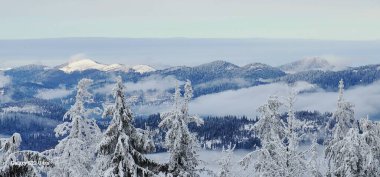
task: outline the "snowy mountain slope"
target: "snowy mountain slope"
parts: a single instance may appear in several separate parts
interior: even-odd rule
[[[136,65],[131,68],[136,72],[140,73],[144,73],[156,71],[155,69],[147,65]]]
[[[96,62],[89,59],[82,59],[84,60],[72,61],[59,68],[61,70],[67,73],[70,73],[76,71],[82,71],[92,69],[99,70],[103,70],[108,65],[104,65]]]
[[[242,67],[233,64],[225,61],[216,61],[192,67],[175,67],[162,70],[157,72],[157,74],[164,75],[173,75],[182,80],[190,79],[194,84],[204,83],[217,80],[225,79],[240,78],[252,80],[252,81],[262,79],[275,78],[280,77],[285,75],[285,73],[279,69],[272,67],[268,65],[256,63],[247,65]]]
[[[322,58],[314,57],[312,58],[306,58],[302,60],[297,61],[287,64],[283,65],[279,67],[280,69],[287,73],[294,73],[306,71],[317,70],[325,71],[332,70],[336,67],[328,62],[328,61]]]
[[[76,71],[83,72],[81,71],[92,70],[96,70],[109,72],[116,71],[120,71],[127,72],[134,71],[139,73],[143,73],[155,71],[155,69],[149,66],[145,65],[138,65],[131,67],[126,66],[121,64],[112,64],[108,65],[99,63],[94,61],[90,59],[80,59],[82,60],[71,61],[63,65],[58,66],[57,68],[62,71],[66,73],[71,73]]]
[[[277,82],[281,82],[294,83],[298,81],[305,81],[316,85],[327,90],[336,90],[336,83],[342,78],[345,80],[347,88],[359,85],[368,85],[380,79],[379,65],[371,65],[346,69],[337,71],[327,71],[315,70],[299,72],[294,74],[286,73],[278,68],[268,65],[260,63],[254,63],[243,66],[238,66],[225,61],[216,61],[192,67],[188,66],[179,66],[155,71],[151,68],[144,65],[138,65],[133,69],[120,64],[104,65],[90,60],[82,61],[85,65],[78,68],[75,62],[70,65],[72,69],[78,69],[84,71],[67,73],[59,69],[67,66],[67,64],[54,68],[46,68],[45,66],[33,65],[19,67],[4,71],[4,75],[11,79],[11,84],[3,89],[5,94],[12,99],[16,101],[27,100],[33,98],[42,98],[38,96],[40,92],[61,90],[65,88],[69,90],[74,90],[76,85],[81,78],[88,78],[94,80],[93,89],[102,90],[113,84],[113,79],[115,75],[120,75],[126,83],[132,84],[134,90],[129,90],[129,94],[131,94],[137,98],[136,104],[144,103],[156,105],[171,99],[171,93],[176,81],[180,84],[188,79],[192,82],[194,90],[194,97],[244,88]],[[99,101],[104,101],[104,91],[95,97]],[[73,95],[69,95],[64,101],[70,100]],[[91,69],[87,68],[99,68],[103,70]]]

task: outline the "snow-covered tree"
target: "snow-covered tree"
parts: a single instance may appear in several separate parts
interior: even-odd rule
[[[320,170],[319,166],[321,165],[318,159],[318,152],[317,148],[318,144],[317,142],[317,138],[316,133],[313,138],[310,150],[311,156],[310,160],[308,164],[309,168],[309,170],[311,173],[311,175],[309,176],[316,177],[321,177],[323,176]]]
[[[357,127],[349,129],[345,137],[331,145],[327,148],[326,152],[328,160],[330,160],[333,165],[332,171],[328,175],[336,176],[341,177],[345,176],[354,177],[360,177],[369,176],[366,174],[368,169],[372,154],[371,151],[371,147],[365,142],[363,138],[359,132],[359,130]]]
[[[304,127],[305,123],[300,121],[301,120],[296,119],[295,114],[294,107],[296,96],[296,92],[293,90],[287,100],[288,113],[287,114],[287,122],[285,130],[285,138],[288,142],[284,145],[285,147],[285,151],[281,148],[279,148],[279,154],[284,154],[285,160],[285,176],[303,176],[307,168],[307,163],[305,157],[306,152],[299,150],[299,143],[300,139],[304,134],[303,125]]]
[[[65,122],[57,126],[55,130],[57,136],[65,136],[53,150],[49,150],[44,153],[51,157],[55,163],[55,167],[49,171],[49,175],[51,176],[76,177],[87,176],[90,174],[95,156],[95,149],[99,139],[101,132],[94,119],[87,118],[97,110],[91,109],[87,109],[85,105],[92,102],[92,95],[88,90],[89,85],[92,84],[92,80],[88,79],[83,79],[79,81],[77,88],[76,102],[68,111],[64,116],[64,120],[67,120],[71,122]]]
[[[165,140],[165,144],[170,154],[169,166],[169,170],[173,176],[192,176],[190,177],[198,176],[199,169],[197,169],[199,162],[197,152],[199,146],[195,135],[190,132],[188,128],[188,123],[195,122],[198,126],[203,124],[203,120],[197,116],[193,116],[189,115],[189,111],[188,105],[193,95],[192,87],[191,86],[191,82],[188,80],[183,88],[185,89],[184,98],[182,98],[178,84],[177,83],[174,95],[174,100],[173,109],[169,112],[162,114],[162,120],[159,125],[159,127],[167,129]]]
[[[338,140],[343,138],[349,130],[350,128],[354,127],[355,122],[354,113],[354,105],[349,102],[345,101],[343,97],[344,91],[344,81],[340,79],[339,84],[339,95],[337,104],[337,108],[333,116],[334,121],[335,119],[336,124],[333,130],[333,139]]]
[[[356,126],[355,127],[355,122],[353,106],[351,103],[345,101],[343,97],[344,88],[344,84],[343,80],[340,80],[339,85],[339,95],[338,99],[337,108],[333,116],[335,122],[335,126],[333,129],[332,139],[328,143],[326,147],[325,154],[328,164],[328,175],[342,174],[343,166],[347,165],[345,161],[340,161],[344,157],[340,157],[343,153],[338,151],[341,150],[336,147],[352,146],[351,143],[353,142],[345,142],[350,140],[350,138],[358,143],[363,141],[358,137],[359,133]],[[349,137],[347,136],[350,131],[350,137]],[[355,160],[354,158],[350,160]]]
[[[10,138],[2,139],[0,139],[0,148],[1,146],[0,153],[0,164],[3,165],[5,164],[11,154],[18,151],[22,141],[21,136],[19,133],[14,133]]]
[[[248,154],[240,161],[240,165],[242,165],[246,170],[251,164],[254,168],[253,176],[284,176],[285,172],[284,166],[283,154],[279,154],[280,149],[284,148],[282,142],[282,141],[285,136],[285,129],[284,122],[280,118],[279,113],[279,109],[282,104],[279,101],[277,97],[271,96],[268,102],[259,108],[258,111],[261,115],[258,121],[253,127],[253,131],[255,131],[257,136],[260,138],[262,147]]]
[[[258,110],[261,114],[261,116],[257,123],[254,125],[253,129],[259,137],[261,141],[262,147],[248,154],[240,163],[244,167],[247,169],[249,165],[253,164],[254,170],[254,176],[303,176],[307,168],[307,164],[305,158],[305,152],[298,149],[298,143],[302,133],[302,127],[304,123],[296,119],[294,110],[295,94],[293,91],[288,100],[288,114],[286,123],[280,119],[279,110],[282,104],[277,97],[270,97],[267,104],[261,106]]]
[[[9,138],[4,138],[0,139],[0,176],[19,177],[39,177],[43,173],[44,167],[52,167],[53,165],[47,158],[38,152],[30,151],[20,151],[19,148],[22,141],[20,134],[15,133]]]
[[[379,147],[380,141],[380,128],[379,124],[369,120],[368,115],[367,117],[360,119],[359,123],[361,134],[362,137],[365,142],[370,148],[370,154],[367,154],[366,158],[369,158],[365,161],[369,162],[366,164],[365,171],[365,175],[370,176],[380,176],[380,169],[379,171],[380,163],[380,145]]]
[[[133,117],[131,110],[126,100],[124,92],[124,86],[120,77],[117,80],[116,86],[113,91],[114,93],[115,103],[111,106],[106,107],[102,117],[111,116],[112,118],[111,123],[105,132],[98,148],[98,156],[96,168],[93,175],[98,176],[127,177],[132,176],[151,176],[160,172],[167,172],[167,166],[156,163],[153,161],[146,158],[142,153],[155,151],[154,145],[152,140],[147,138],[149,137],[148,132],[136,128],[132,125]]]
[[[223,146],[222,154],[222,158],[218,161],[218,163],[220,167],[220,171],[218,175],[218,177],[232,177],[234,176],[231,170],[233,163],[232,165],[231,159],[233,155],[233,152],[236,146],[232,146],[232,144],[228,145],[227,149],[226,150]]]

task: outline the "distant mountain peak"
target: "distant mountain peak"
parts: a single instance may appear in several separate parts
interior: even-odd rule
[[[144,73],[156,71],[157,70],[152,67],[147,65],[136,65],[131,68],[136,72],[140,73]]]
[[[72,60],[65,64],[60,66],[58,66],[58,69],[63,71],[66,73],[71,73],[77,71],[83,71],[92,69],[97,70],[108,72],[115,71],[120,71],[127,72],[134,71],[139,73],[143,73],[155,71],[155,69],[147,65],[138,65],[130,67],[127,66],[122,64],[112,64],[108,65],[99,63],[90,59],[81,59],[79,60]]]
[[[13,68],[13,69],[22,70],[44,70],[49,68],[48,66],[36,64],[29,64],[27,65],[21,66]],[[10,70],[9,68],[8,70]]]
[[[72,60],[68,62],[69,63],[62,65],[64,66],[59,68],[59,69],[67,73],[70,73],[76,71],[83,71],[91,69],[99,70],[103,70],[107,65],[104,65],[96,62],[90,59],[81,59],[79,60]]]
[[[305,71],[316,70],[320,70],[324,71],[333,70],[337,67],[331,64],[325,59],[318,57],[309,57],[311,58],[307,58],[297,61],[287,64],[280,66],[279,68],[285,72],[289,73],[293,73]]]
[[[205,68],[216,69],[220,69],[231,70],[239,68],[240,67],[236,65],[226,61],[221,60],[217,60],[212,62],[204,64],[197,66],[200,68]]]
[[[251,63],[249,64],[248,64],[242,67],[242,68],[250,70],[260,69],[267,68],[272,68],[272,67],[266,64],[260,63]]]

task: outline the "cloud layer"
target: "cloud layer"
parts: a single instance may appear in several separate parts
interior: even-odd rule
[[[264,85],[233,91],[228,91],[220,93],[203,96],[196,99],[191,103],[190,110],[194,113],[202,115],[245,115],[249,117],[253,117],[257,115],[256,110],[259,106],[263,105],[271,95],[277,95],[283,102],[292,89],[286,83],[276,83],[274,84]],[[336,104],[338,93],[332,92],[327,92],[307,83],[301,82],[292,87],[304,93],[297,95],[296,108],[298,110],[308,110],[312,111],[317,110],[323,112],[333,112],[336,108]],[[370,85],[357,87],[346,91],[345,96],[346,100],[352,102],[355,106],[356,117],[359,118],[368,114],[371,115],[376,115],[380,114],[380,82],[377,82]],[[318,91],[313,92],[306,92],[311,89]]]
[[[63,98],[70,95],[73,91],[73,90],[65,88],[66,87],[59,87],[61,88],[53,89],[45,89],[39,90],[37,94],[36,95],[37,98],[45,99],[49,100],[50,99],[54,99]]]
[[[4,76],[4,75],[1,71],[0,73],[0,88],[2,88],[9,84],[11,81],[11,80],[8,76]]]

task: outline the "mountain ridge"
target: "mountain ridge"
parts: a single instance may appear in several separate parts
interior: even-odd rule
[[[61,65],[54,67],[66,73],[71,73],[77,71],[81,72],[87,70],[91,70],[91,69],[109,72],[116,71],[128,72],[132,71],[140,73],[152,72],[156,70],[155,69],[147,65],[136,65],[131,67],[121,64],[109,64],[111,65],[104,64],[94,61],[90,59],[81,59],[77,60],[71,61]]]
[[[306,58],[299,60],[286,64],[279,66],[280,69],[287,73],[291,73],[291,74],[299,72],[315,70],[327,71],[336,69],[337,67],[331,64],[330,62],[323,58],[317,57],[309,57],[311,58]]]

